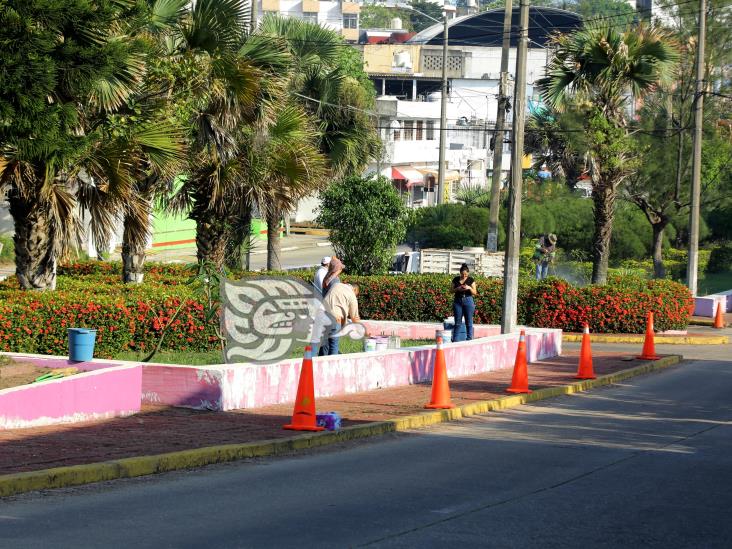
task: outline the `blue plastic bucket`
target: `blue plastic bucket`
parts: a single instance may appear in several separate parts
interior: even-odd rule
[[[96,330],[83,328],[68,328],[69,348],[69,359],[72,361],[88,361],[92,360],[94,352],[96,334]]]

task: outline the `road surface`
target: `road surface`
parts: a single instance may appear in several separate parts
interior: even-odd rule
[[[253,461],[7,499],[0,502],[0,546],[9,548],[150,547],[501,547],[696,547],[729,547],[732,539],[732,361],[728,346],[702,351],[712,358],[692,360],[664,372],[637,378],[616,386],[408,433],[300,456]]]

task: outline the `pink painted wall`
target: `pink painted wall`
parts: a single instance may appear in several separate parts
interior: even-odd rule
[[[266,365],[250,364],[226,365],[202,367],[148,365],[143,370],[143,401],[147,402],[204,409],[225,410],[259,407],[294,401],[302,360],[296,359]],[[430,380],[432,375],[434,346],[323,357],[315,357],[313,367],[316,396],[322,397],[354,393],[386,387],[397,387]],[[513,367],[519,335],[515,334],[496,335],[470,341],[444,345],[449,377],[456,378],[493,370]],[[527,359],[534,361],[561,354],[561,330],[528,329],[527,334]]]
[[[142,368],[138,365],[113,367],[74,375],[69,377],[0,390],[0,428],[4,429],[37,426],[130,415],[140,410],[141,402]]]

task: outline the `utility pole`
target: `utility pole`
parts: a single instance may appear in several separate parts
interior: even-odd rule
[[[699,0],[699,14],[696,63],[696,80],[694,104],[694,123],[692,165],[691,206],[689,228],[689,242],[687,276],[687,284],[692,296],[697,296],[698,266],[698,251],[700,208],[701,171],[703,111],[704,76],[704,64],[706,9],[706,0]]]
[[[448,50],[448,22],[447,11],[444,11],[443,49],[442,54],[442,71],[441,94],[440,136],[439,147],[438,184],[438,191],[437,204],[442,204],[444,201],[446,167],[445,163],[447,132],[447,101],[448,87],[447,72]]]
[[[517,322],[517,304],[519,273],[520,234],[521,218],[522,180],[523,171],[522,166],[524,148],[524,129],[526,106],[526,69],[528,42],[529,0],[520,0],[520,27],[517,54],[514,94],[514,109],[512,131],[511,177],[510,191],[509,220],[504,265],[503,309],[501,323],[501,331],[505,334],[514,332]]]
[[[496,252],[498,248],[498,232],[502,163],[506,109],[508,102],[507,92],[508,66],[510,46],[512,13],[512,0],[506,0],[503,27],[503,36],[497,111],[494,139],[492,170],[491,195],[489,217],[489,223],[486,248],[490,252]]]

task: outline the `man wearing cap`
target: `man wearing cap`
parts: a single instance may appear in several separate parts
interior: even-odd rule
[[[536,280],[544,280],[548,275],[548,267],[554,260],[556,252],[557,235],[550,233],[549,234],[540,236],[534,254],[534,259],[536,262]]]
[[[320,267],[316,271],[314,278],[313,285],[317,288],[318,292],[322,295],[323,291],[323,281],[328,271],[328,267],[331,261],[331,256],[324,256],[321,260]]]

